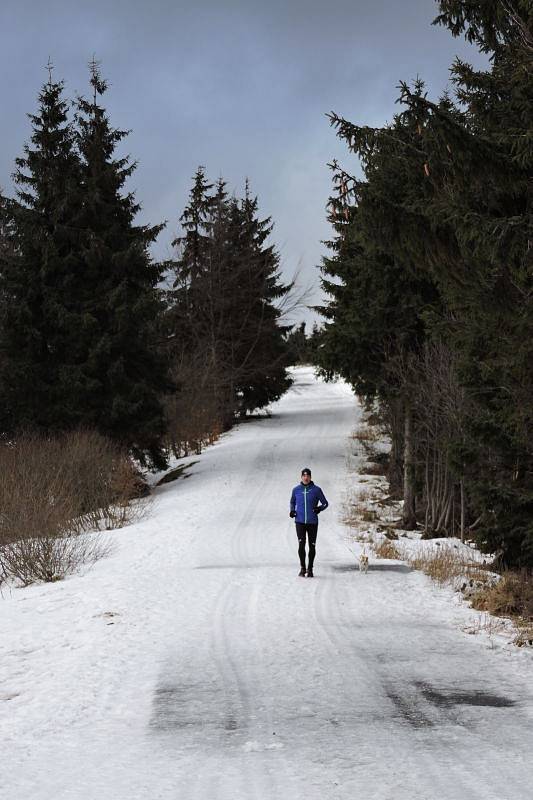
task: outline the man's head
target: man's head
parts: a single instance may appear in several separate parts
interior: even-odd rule
[[[303,483],[307,485],[311,482],[311,470],[307,467],[302,470],[301,474],[301,478],[302,482]]]

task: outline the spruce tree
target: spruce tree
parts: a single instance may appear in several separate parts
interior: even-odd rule
[[[163,226],[137,226],[134,220],[140,208],[132,193],[124,193],[124,185],[136,167],[127,157],[117,158],[114,152],[127,133],[111,127],[105,109],[98,103],[108,87],[99,72],[98,66],[94,61],[91,66],[92,99],[79,98],[77,102],[77,142],[81,160],[83,202],[78,221],[83,237],[83,272],[77,296],[83,320],[80,336],[77,368],[71,376],[73,384],[72,403],[79,411],[79,422],[94,427],[132,449],[141,458],[160,468],[166,463],[161,444],[165,428],[161,398],[170,388],[166,362],[157,345],[157,326],[162,307],[158,289],[162,268],[151,259],[148,249]]]
[[[185,232],[174,240],[179,252],[174,267],[176,277],[170,297],[169,317],[173,331],[172,342],[178,362],[184,364],[192,357],[198,372],[198,385],[203,396],[208,393],[224,428],[230,427],[237,413],[243,415],[278,398],[289,384],[285,368],[289,361],[284,328],[279,323],[280,313],[275,304],[290,288],[279,283],[277,255],[273,247],[265,244],[272,228],[269,220],[262,221],[257,218],[257,199],[251,197],[248,188],[242,200],[227,197],[225,183],[221,178],[215,186],[207,182],[201,166],[196,173],[188,204],[180,220]]]
[[[240,301],[241,311],[236,307],[236,320],[240,323],[233,347],[236,376],[235,385],[241,415],[262,407],[278,399],[289,387],[291,383],[286,371],[290,358],[286,342],[286,335],[290,327],[281,323],[280,303],[290,290],[292,285],[281,283],[279,269],[279,256],[273,244],[266,243],[274,228],[270,218],[260,219],[258,215],[258,198],[251,195],[248,182],[246,182],[244,198],[235,210],[236,217],[241,219],[239,241],[230,245],[236,262],[233,268],[239,279],[235,292]],[[244,323],[240,320],[244,310]]]
[[[293,326],[287,335],[286,340],[289,351],[291,362],[294,365],[307,363],[308,357],[307,347],[308,343],[308,339],[306,335],[306,322],[302,322],[297,326]]]
[[[70,334],[73,327],[70,307],[70,292],[78,277],[79,234],[74,221],[81,202],[80,187],[80,164],[75,145],[73,128],[67,117],[67,104],[63,97],[63,83],[52,80],[52,68],[49,64],[49,78],[39,94],[39,107],[36,114],[31,114],[32,134],[23,156],[18,159],[14,178],[17,188],[17,201],[3,201],[4,222],[9,226],[9,247],[2,250],[1,293],[5,301],[2,325],[3,360],[1,365],[3,397],[1,425],[4,431],[25,428],[54,429],[70,422],[63,395],[62,370],[70,345]]]
[[[204,167],[199,166],[194,176],[189,198],[189,202],[180,217],[180,223],[184,234],[175,238],[171,244],[178,249],[178,257],[174,265],[175,278],[174,287],[185,295],[189,296],[195,291],[194,284],[207,269],[210,226],[209,222],[215,199],[210,193],[213,187],[206,179]]]
[[[488,549],[499,549],[504,563],[533,567],[533,349],[533,193],[533,151],[531,145],[533,122],[533,10],[530,2],[517,1],[492,8],[476,9],[470,5],[444,4],[442,22],[453,28],[459,22],[463,29],[480,47],[492,52],[493,64],[491,71],[477,73],[459,62],[454,71],[462,102],[466,104],[468,116],[491,149],[492,155],[472,182],[483,202],[473,209],[474,197],[468,192],[465,205],[467,212],[478,211],[473,251],[487,263],[477,308],[465,337],[465,352],[469,356],[464,379],[476,378],[480,388],[476,396],[477,415],[472,428],[485,444],[480,460],[487,465],[487,479],[482,485],[476,474],[472,487],[478,507],[488,509],[480,543]],[[473,148],[470,140],[463,157],[471,158]]]
[[[194,176],[188,202],[180,217],[181,235],[176,237],[172,243],[176,250],[176,257],[167,265],[174,278],[172,288],[167,294],[167,307],[166,322],[168,334],[168,356],[171,370],[178,384],[185,380],[190,383],[192,375],[196,383],[196,402],[204,411],[204,416],[218,417],[212,420],[213,429],[218,426],[220,412],[218,368],[216,353],[213,349],[213,327],[209,311],[210,283],[209,266],[211,259],[211,218],[215,201],[211,191],[214,186],[207,181],[204,168],[199,166]],[[194,394],[195,387],[187,386],[187,394]]]
[[[533,13],[530,2],[481,3],[441,1],[438,22],[447,26],[454,35],[464,34],[492,57],[489,70],[477,70],[458,60],[451,69],[460,106],[449,111],[423,98],[415,96],[404,87],[402,98],[412,114],[421,120],[421,144],[426,152],[427,188],[423,212],[431,222],[433,247],[446,255],[446,270],[441,270],[441,282],[453,322],[448,331],[458,356],[458,368],[470,401],[470,412],[462,459],[469,466],[467,488],[478,522],[475,534],[483,549],[498,553],[502,564],[533,566],[533,379],[530,367],[533,357],[533,265],[531,245],[533,230],[531,191],[533,164],[530,133],[533,128]],[[445,240],[441,235],[444,225],[449,233]]]
[[[414,458],[412,444],[413,413],[407,365],[422,351],[427,335],[425,314],[439,307],[439,295],[434,283],[421,268],[422,253],[411,247],[414,232],[425,228],[423,218],[407,211],[400,213],[401,206],[421,190],[421,177],[413,171],[406,155],[413,146],[414,132],[401,116],[397,116],[392,124],[381,129],[362,128],[332,114],[332,122],[351,151],[361,156],[367,180],[357,180],[333,164],[336,191],[329,204],[330,217],[336,236],[328,245],[332,254],[323,260],[323,286],[330,299],[321,312],[327,319],[320,336],[318,363],[327,378],[340,373],[368,404],[377,398],[386,409],[393,443],[389,474],[392,491],[397,493],[404,482],[410,500],[404,504],[403,527],[416,528]]]
[[[439,23],[448,26],[454,35],[464,34],[492,57],[490,69],[478,71],[458,60],[451,69],[457,101],[445,95],[439,102],[429,101],[420,81],[412,88],[402,83],[400,99],[404,109],[393,124],[380,129],[363,128],[333,116],[333,121],[353,152],[361,157],[367,181],[352,191],[358,210],[340,209],[354,225],[338,244],[344,251],[331,269],[347,269],[348,283],[355,291],[351,302],[344,286],[331,285],[338,304],[330,307],[332,316],[320,349],[322,360],[349,368],[349,343],[361,338],[360,322],[378,337],[384,336],[386,323],[372,312],[370,283],[354,283],[347,254],[352,236],[359,233],[353,258],[362,253],[363,273],[379,253],[399,269],[404,290],[423,326],[426,341],[413,360],[421,376],[437,393],[440,379],[442,396],[462,404],[461,409],[445,408],[445,403],[434,402],[435,421],[424,446],[440,448],[438,429],[446,429],[444,486],[447,492],[451,481],[456,488],[439,515],[446,525],[460,485],[461,506],[466,497],[467,521],[481,546],[508,565],[533,565],[533,472],[531,431],[533,419],[531,364],[533,339],[532,290],[531,138],[533,101],[531,77],[533,50],[531,5],[523,0],[507,3],[449,0],[440,3]],[[365,392],[386,375],[382,368],[390,359],[375,363],[368,345],[350,367]],[[420,305],[410,283],[413,278],[433,285],[438,301]],[[424,397],[424,387],[411,378],[405,385]],[[420,417],[415,423],[421,425],[426,412],[415,397]],[[386,308],[394,298],[384,296]]]

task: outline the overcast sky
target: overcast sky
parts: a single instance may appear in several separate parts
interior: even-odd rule
[[[315,286],[311,302],[320,301],[318,264],[325,250],[321,240],[331,235],[324,211],[330,190],[330,174],[326,163],[336,156],[352,171],[355,166],[331,128],[325,115],[331,109],[359,124],[380,125],[394,115],[398,81],[424,77],[431,95],[438,96],[447,84],[449,66],[456,54],[476,64],[484,63],[475,50],[431,23],[438,9],[435,0],[269,0],[200,0],[188,3],[177,0],[46,0],[0,0],[0,102],[1,106],[0,188],[12,193],[11,172],[31,129],[26,114],[35,109],[37,92],[46,77],[45,66],[49,55],[55,66],[55,77],[65,79],[68,98],[87,91],[88,63],[94,52],[110,85],[105,100],[113,126],[131,129],[126,150],[140,163],[130,183],[142,205],[141,221],[153,223],[169,220],[153,251],[158,258],[166,256],[186,199],[196,165],[204,164],[211,178],[226,177],[230,191],[240,192],[248,175],[264,216],[271,215],[275,224],[273,236],[281,254],[283,273],[289,278],[300,265],[303,282]]]

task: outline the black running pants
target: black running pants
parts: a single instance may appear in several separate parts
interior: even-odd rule
[[[299,545],[298,552],[301,566],[305,568],[306,548],[306,536],[308,537],[309,547],[309,569],[312,569],[315,557],[316,549],[316,543],[318,527],[318,523],[300,523],[296,522],[296,529]]]

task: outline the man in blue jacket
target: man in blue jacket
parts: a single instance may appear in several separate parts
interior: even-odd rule
[[[299,547],[298,551],[301,567],[299,577],[313,577],[313,566],[316,550],[316,542],[318,526],[318,514],[328,507],[328,503],[320,487],[314,484],[311,478],[311,470],[307,467],[302,470],[300,483],[293,488],[290,501],[290,517],[295,519]],[[309,542],[309,561],[307,569],[305,564],[306,554],[306,535]]]

